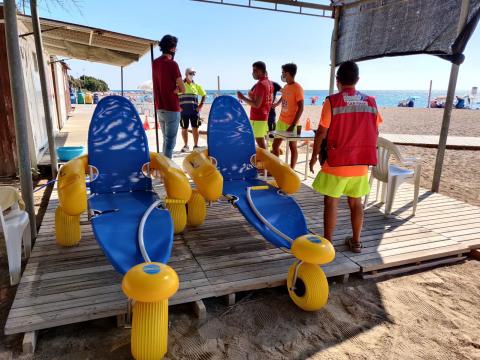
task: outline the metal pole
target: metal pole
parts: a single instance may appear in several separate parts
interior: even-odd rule
[[[220,77],[221,76],[217,75],[217,87],[218,95],[220,95]]]
[[[57,174],[57,159],[55,141],[52,115],[49,101],[45,63],[43,53],[43,44],[41,34],[41,29],[37,9],[37,0],[31,0],[30,3],[32,22],[35,44],[37,60],[39,71],[45,119],[48,141],[51,165],[52,178],[55,179]]]
[[[431,192],[438,192],[440,184],[444,158],[446,147],[453,103],[460,64],[452,64],[448,88],[443,117],[441,130],[433,177]],[[457,35],[459,34],[465,25],[468,17],[468,11],[470,3],[470,0],[462,0],[457,31]]]
[[[121,96],[124,96],[124,87],[123,72],[123,66],[121,66]]]
[[[27,116],[26,111],[26,100],[21,58],[20,53],[15,0],[5,0],[4,5],[5,34],[6,38],[10,80],[13,104],[13,110],[15,125],[16,143],[18,155],[18,163],[22,195],[29,216],[32,239],[36,238],[36,222],[33,197],[33,189],[31,169],[30,165]]]
[[[430,108],[431,96],[432,84],[432,80],[430,80],[429,92],[427,104],[427,108]]]
[[[336,58],[337,45],[338,35],[338,29],[340,14],[340,7],[334,7],[334,15],[335,19],[334,24],[334,28],[332,32],[330,55],[331,62],[330,67],[330,75],[329,94],[333,94],[334,92],[335,80]]]
[[[155,100],[154,102],[154,110],[155,125],[156,145],[156,149],[157,153],[160,153],[159,146],[158,124],[157,112],[155,108]],[[153,69],[154,55],[153,44],[150,44],[151,55],[152,75],[152,82],[153,80]],[[152,93],[153,95],[155,94],[153,93]]]

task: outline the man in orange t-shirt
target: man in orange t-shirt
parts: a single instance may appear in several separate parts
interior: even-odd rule
[[[278,121],[276,125],[276,131],[283,131],[296,132],[296,127],[304,110],[304,92],[302,87],[295,81],[295,77],[297,70],[297,66],[292,63],[282,65],[282,81],[287,83],[281,91],[282,95],[278,102],[272,106],[275,107],[282,103],[282,108],[281,113]],[[291,166],[293,170],[297,162],[298,154],[296,141],[290,141],[288,145],[290,147],[291,155]],[[280,146],[283,139],[275,138],[272,147],[272,151],[276,156],[280,156]]]
[[[312,186],[317,191],[324,195],[324,237],[331,241],[336,224],[338,201],[343,194],[347,196],[350,210],[353,236],[346,239],[347,246],[354,252],[361,252],[360,236],[363,224],[363,207],[361,199],[364,195],[368,194],[370,190],[368,179],[368,165],[330,166],[327,158],[322,164],[321,172],[317,176]],[[310,165],[312,173],[321,150],[321,143],[325,139],[332,120],[332,107],[329,97],[324,102],[319,126],[316,135]],[[359,78],[358,66],[353,62],[344,62],[337,71],[337,86],[341,93],[350,93],[355,92],[355,86]],[[382,119],[376,108],[367,108],[376,119],[377,128],[382,123]],[[357,116],[361,116],[359,112],[352,111],[349,115],[353,120]],[[365,105],[360,105],[357,110],[365,111]]]

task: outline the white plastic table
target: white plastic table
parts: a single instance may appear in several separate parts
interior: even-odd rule
[[[311,129],[306,131],[302,131],[298,136],[296,132],[282,131],[273,131],[269,133],[275,138],[279,138],[286,141],[287,143],[285,155],[285,162],[289,165],[289,148],[288,143],[291,141],[306,141],[306,150],[305,167],[304,180],[306,180],[308,176],[309,154],[309,146],[310,146],[309,142],[314,140],[316,134]]]

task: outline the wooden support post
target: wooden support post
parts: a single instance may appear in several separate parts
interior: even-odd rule
[[[427,104],[427,108],[430,108],[431,96],[432,84],[432,80],[430,80],[429,92],[428,97]]]
[[[234,293],[226,295],[225,296],[225,300],[228,306],[233,306],[235,304],[236,298],[236,294]]]
[[[192,303],[194,312],[199,320],[203,320],[206,319],[206,308],[202,300],[198,300]]]
[[[32,331],[32,332],[28,332],[24,334],[24,336],[22,344],[22,349],[24,354],[33,354],[35,351],[37,340],[38,331]]]
[[[4,0],[4,7],[5,37],[6,39],[11,91],[13,103],[13,110],[15,126],[15,131],[18,159],[18,169],[20,177],[22,197],[25,203],[26,209],[29,215],[31,235],[32,240],[36,238],[36,219],[33,196],[33,189],[28,132],[29,120],[26,113],[27,105],[25,85],[22,68],[22,63],[19,44],[19,38],[17,24],[17,13],[15,0]]]
[[[480,260],[480,249],[474,249],[476,250],[471,250],[471,251],[470,255],[477,260]]]
[[[121,314],[116,316],[117,324],[117,328],[121,328],[125,327],[126,323],[126,314]]]
[[[121,66],[121,96],[124,96],[124,83],[123,70],[123,66]]]
[[[158,126],[159,128],[158,117],[157,112],[155,108],[155,100],[154,103],[154,107],[153,112],[154,110],[155,128],[156,150],[158,154],[160,152],[159,147],[159,141]],[[150,44],[151,57],[152,77],[152,83],[153,81],[153,71],[154,53],[153,44]],[[153,90],[152,93],[154,97],[155,92]]]
[[[46,67],[44,59],[44,51],[41,32],[41,28],[39,18],[37,11],[37,0],[31,0],[30,3],[32,23],[38,67],[40,80],[46,127],[51,165],[52,179],[56,178],[58,167],[53,124],[53,120],[50,105],[48,90],[46,71]],[[55,84],[53,84],[54,88]]]
[[[454,96],[455,93],[460,64],[452,64],[449,82],[442,123],[434,171],[431,192],[439,192],[440,181],[442,172],[444,157],[449,129]],[[460,34],[467,21],[469,8],[470,4],[470,0],[462,0],[457,29],[457,34]]]
[[[330,76],[329,93],[330,95],[334,93],[335,81],[336,58],[337,45],[338,35],[338,27],[340,15],[341,7],[334,7],[334,19],[335,19],[331,42],[330,57],[331,62],[330,67],[331,67],[330,72]]]

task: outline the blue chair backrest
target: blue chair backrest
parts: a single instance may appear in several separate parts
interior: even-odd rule
[[[209,114],[208,129],[208,154],[217,160],[217,167],[222,174],[225,180],[248,179],[257,177],[257,171],[255,167],[251,165],[251,158],[256,152],[255,141],[252,128],[247,115],[242,105],[234,98],[230,96],[219,96],[214,100]]]
[[[150,179],[144,176],[142,172],[142,166],[150,160],[147,136],[140,118],[133,104],[125,98],[120,96],[108,96],[99,101],[92,118],[89,129],[88,140],[88,157],[89,165],[95,166],[99,172],[99,177],[90,185],[92,193],[105,193],[148,190],[152,188]]]

